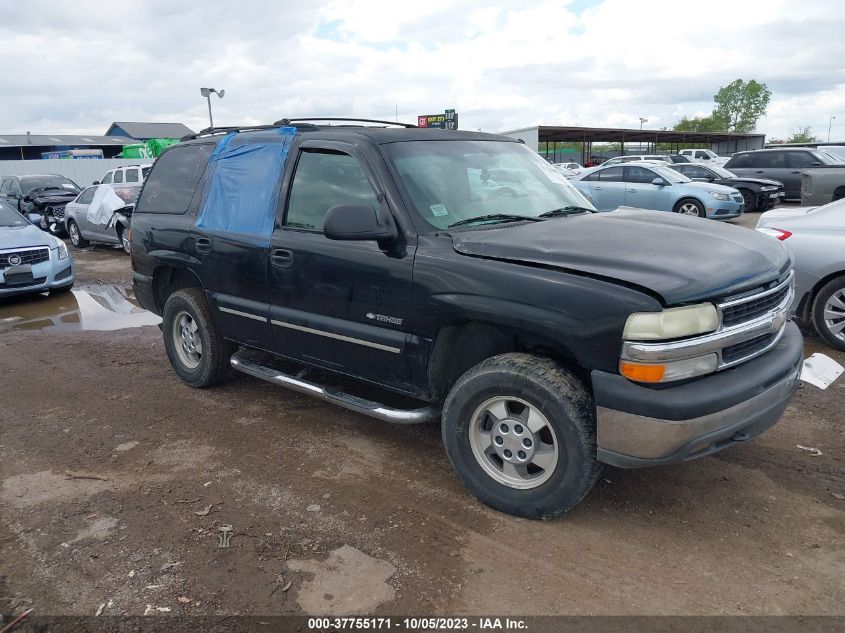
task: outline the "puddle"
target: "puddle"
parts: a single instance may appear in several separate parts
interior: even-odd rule
[[[92,285],[56,295],[31,295],[12,298],[0,301],[0,332],[12,330],[41,330],[57,332],[88,330],[114,330],[158,324],[162,319],[138,306],[131,287],[116,285]]]

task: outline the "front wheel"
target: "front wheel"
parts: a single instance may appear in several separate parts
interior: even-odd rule
[[[167,354],[175,371],[184,382],[195,388],[204,388],[225,380],[231,374],[230,361],[232,350],[231,344],[222,337],[211,317],[210,310],[201,289],[190,288],[177,291],[167,299],[163,312],[163,323],[162,327]]]
[[[70,238],[73,246],[80,249],[88,246],[89,242],[83,238],[78,226],[74,220],[70,220],[67,225]]]
[[[118,237],[120,241],[121,245],[123,249],[126,254],[131,254],[130,234],[129,230],[121,225],[119,225],[118,230]]]
[[[841,350],[845,350],[845,276],[840,276],[825,284],[818,292],[813,303],[812,314],[812,321],[819,335],[830,345]]]
[[[743,210],[746,212],[756,211],[756,198],[755,194],[750,191],[746,189],[739,189],[740,192],[743,198],[743,202],[744,206]]]
[[[596,458],[596,426],[592,398],[581,382],[552,360],[527,354],[511,353],[490,358],[466,372],[455,384],[447,397],[443,410],[442,435],[448,457],[459,477],[475,496],[488,505],[503,512],[528,518],[547,518],[560,515],[577,505],[595,484],[602,467]]]
[[[706,218],[706,212],[703,204],[697,200],[693,199],[684,199],[677,203],[674,209],[675,212],[684,215],[703,218]]]

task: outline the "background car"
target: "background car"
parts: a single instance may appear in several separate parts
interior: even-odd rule
[[[637,165],[605,165],[575,177],[572,182],[581,192],[588,196],[599,210],[607,211],[626,206],[672,212],[716,219],[730,219],[742,215],[743,199],[737,190],[722,185],[695,182],[663,164],[643,162]]]
[[[685,155],[675,154],[671,154],[666,156],[666,157],[672,164],[677,163],[687,163],[696,162],[689,157]]]
[[[715,164],[723,165],[730,159],[720,156],[710,149],[692,148],[688,148],[678,151],[679,155],[688,157],[692,160],[698,162],[712,162]]]
[[[569,169],[562,164],[553,164],[554,168],[565,177],[568,179],[575,177],[577,173]]]
[[[114,169],[107,172],[100,181],[95,181],[93,185],[102,184],[142,184],[152,167],[151,163],[143,165],[134,165],[122,166]]]
[[[64,234],[64,206],[79,194],[80,188],[75,182],[61,175],[55,174],[45,174],[42,175],[5,176],[0,183],[0,199],[27,216],[33,212],[40,215],[39,227],[56,235]]]
[[[758,230],[782,241],[791,252],[795,260],[795,297],[793,305],[797,319],[806,324],[812,324],[822,338],[834,348],[845,350],[845,199],[819,207],[807,208],[779,209],[762,214],[757,224]]]
[[[784,187],[782,183],[772,180],[753,178],[743,178],[716,164],[687,163],[671,165],[673,169],[686,176],[694,181],[715,183],[731,187],[738,190],[743,196],[745,212],[770,209],[779,203],[785,196]]]
[[[783,183],[785,190],[785,198],[790,200],[801,199],[801,173],[816,167],[841,164],[829,154],[810,148],[781,148],[779,149],[765,149],[735,153],[724,166],[738,176],[770,179]]]
[[[612,165],[642,161],[659,162],[666,164],[671,164],[667,155],[627,155],[625,156],[620,156],[612,158],[604,162],[602,165]]]
[[[132,211],[141,187],[135,184],[119,186],[103,184],[91,186],[82,191],[76,199],[66,206],[66,227],[72,243],[76,248],[84,248],[92,242],[120,245],[129,253],[129,233]]]
[[[563,162],[561,163],[555,163],[554,166],[558,168],[562,168],[567,170],[577,175],[584,168],[579,163],[573,162]]]
[[[5,202],[0,202],[0,298],[18,294],[49,291],[54,292],[66,291],[72,287],[74,280],[71,257],[64,242],[57,237],[43,232],[31,222],[39,218],[35,213],[29,219]]]

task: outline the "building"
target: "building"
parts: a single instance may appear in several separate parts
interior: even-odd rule
[[[144,141],[156,138],[174,138],[178,139],[188,135],[195,134],[192,130],[180,123],[133,122],[113,122],[104,135],[111,136],[128,137],[134,140],[131,142]]]
[[[104,158],[111,158],[120,153],[124,145],[137,142],[132,138],[122,136],[68,135],[64,134],[46,135],[27,134],[0,134],[0,160],[29,160],[42,159],[42,154],[48,152],[61,152],[77,149],[102,149]]]
[[[553,162],[578,162],[585,164],[594,159],[593,144],[619,144],[620,149],[611,154],[616,155],[628,153],[674,153],[688,147],[708,148],[721,155],[728,155],[735,152],[763,148],[765,141],[765,134],[747,133],[684,132],[669,130],[652,130],[555,126],[533,126],[505,132],[501,134],[522,140],[525,144]],[[573,150],[571,144],[577,144],[580,150]],[[563,143],[569,144],[570,148],[560,148]],[[608,157],[602,152],[601,157]]]

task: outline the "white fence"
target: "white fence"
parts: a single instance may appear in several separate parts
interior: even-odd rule
[[[40,160],[0,160],[0,176],[13,175],[60,174],[74,181],[82,188],[102,179],[106,172],[117,167],[128,165],[151,164],[154,159],[44,159]]]

